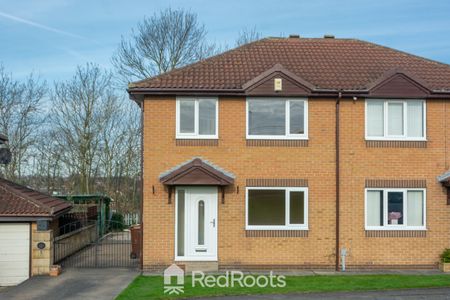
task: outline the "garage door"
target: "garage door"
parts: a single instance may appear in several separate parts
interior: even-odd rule
[[[29,224],[19,223],[0,223],[0,286],[5,286],[16,285],[28,279],[29,275],[29,262],[30,240],[30,231]]]

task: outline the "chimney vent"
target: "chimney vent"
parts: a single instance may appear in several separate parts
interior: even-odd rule
[[[336,37],[333,35],[329,34],[325,34],[324,37],[326,39],[333,39]]]
[[[300,38],[300,35],[296,34],[291,34],[290,33],[289,38]]]

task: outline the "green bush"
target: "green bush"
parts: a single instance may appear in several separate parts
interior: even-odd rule
[[[111,230],[122,230],[126,228],[126,226],[124,223],[124,217],[122,214],[118,213],[113,213],[111,219],[110,226]]]
[[[443,253],[441,255],[441,262],[446,263],[450,263],[450,249],[448,248],[449,249],[445,249]]]

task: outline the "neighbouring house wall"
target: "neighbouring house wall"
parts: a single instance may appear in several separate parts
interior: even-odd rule
[[[345,247],[349,250],[347,259],[347,263],[351,266],[358,267],[408,266],[413,267],[425,267],[436,266],[439,256],[444,249],[450,247],[450,206],[446,206],[446,192],[435,178],[449,169],[450,125],[450,105],[449,100],[427,100],[427,137],[426,148],[416,148],[412,146],[404,148],[385,148],[379,143],[375,148],[367,146],[364,138],[365,119],[365,108],[363,98],[356,101],[341,101],[341,247]],[[367,237],[364,228],[364,191],[366,179],[391,180],[426,180],[427,203],[426,218],[427,232],[409,232],[408,235],[416,237],[399,237],[400,232],[390,231],[391,237]],[[309,126],[315,126],[312,119]]]
[[[231,172],[236,176],[235,185],[226,189],[225,204],[218,203],[218,258],[220,267],[254,268],[272,266],[292,268],[333,268],[335,260],[335,99],[309,99],[309,139],[307,147],[264,146],[248,146],[246,142],[246,115],[245,98],[219,98],[219,140],[217,146],[177,146],[175,136],[175,97],[154,97],[149,101],[144,101],[144,189],[143,208],[144,238],[143,267],[148,270],[162,269],[172,263],[174,258],[174,241],[175,203],[168,204],[168,193],[158,178],[161,173],[198,155]],[[341,177],[340,184],[341,194],[341,246],[349,249],[347,264],[352,267],[435,267],[439,253],[446,247],[450,247],[450,206],[446,206],[446,194],[435,178],[449,168],[450,126],[450,105],[441,100],[427,100],[427,148],[400,148],[368,147],[365,140],[364,100],[342,99],[341,104]],[[309,230],[306,237],[247,237],[245,229],[245,188],[247,179],[307,179],[309,189]],[[364,222],[364,201],[365,183],[367,179],[425,180],[427,188],[427,230],[425,235],[412,232],[413,237],[366,237]]]
[[[76,230],[72,232],[59,236],[54,238],[55,248],[54,261],[58,262],[64,258],[78,251],[84,247],[95,241],[97,234],[97,225],[93,224]]]
[[[245,98],[219,98],[219,139],[218,146],[177,146],[175,138],[175,98],[154,98],[150,101],[145,101],[144,133],[144,243],[143,264],[145,269],[159,269],[172,263],[174,258],[174,201],[168,205],[168,194],[158,177],[163,172],[196,156],[206,159],[231,172],[236,176],[235,185],[226,189],[225,204],[218,203],[218,254],[220,266],[262,267],[273,264],[286,267],[332,268],[335,260],[335,151],[334,143],[335,105],[334,99],[321,99],[309,101],[309,141],[307,147],[280,147],[246,146],[246,105]],[[245,224],[245,188],[247,179],[307,179],[309,188],[309,230],[307,237],[246,237]],[[155,195],[151,192],[155,185]]]
[[[37,226],[35,222],[31,224],[32,235],[31,233],[31,272],[32,276],[37,275],[44,275],[49,274],[50,267],[53,263],[53,230],[41,231],[37,231]],[[41,242],[45,243],[45,248],[41,250],[36,245]]]

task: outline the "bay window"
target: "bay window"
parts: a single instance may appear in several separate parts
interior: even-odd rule
[[[366,189],[366,203],[365,207],[366,213],[366,229],[425,229],[426,209],[426,197],[424,189]]]
[[[196,139],[214,139],[218,138],[218,102],[216,98],[177,98],[176,111],[176,138],[187,139],[191,138]]]
[[[251,98],[247,100],[247,139],[307,139],[308,135],[307,101],[303,99],[269,98]]]
[[[373,140],[426,140],[426,106],[424,100],[384,100],[366,99],[366,139]]]
[[[246,228],[250,230],[255,229],[307,229],[307,219],[308,201],[307,188],[303,188],[255,187],[249,187],[246,192],[247,224]]]

